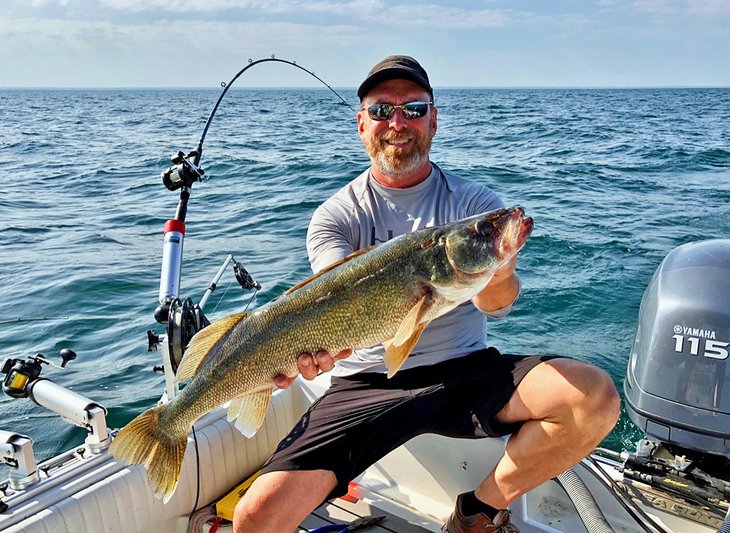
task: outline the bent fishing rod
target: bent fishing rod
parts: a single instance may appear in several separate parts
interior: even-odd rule
[[[258,289],[262,288],[250,275],[243,266],[230,255],[209,286],[199,304],[194,305],[189,297],[181,301],[179,295],[185,225],[185,220],[192,187],[196,181],[206,181],[207,177],[200,163],[203,151],[203,145],[213,120],[226,94],[240,76],[255,66],[263,63],[274,62],[282,63],[299,69],[318,80],[337,96],[341,102],[354,110],[352,106],[332,87],[313,72],[292,61],[277,58],[272,56],[256,60],[249,59],[247,65],[234,75],[228,83],[222,82],[223,90],[217,100],[206,122],[197,146],[186,154],[180,150],[172,159],[172,165],[161,173],[163,184],[171,191],[180,190],[180,197],[174,218],[167,220],[164,229],[163,251],[159,293],[158,298],[159,304],[154,313],[157,323],[167,324],[167,346],[170,351],[172,370],[176,371],[184,349],[192,335],[210,323],[201,311],[228,264],[233,263],[236,280],[244,290]],[[148,330],[148,349],[153,350],[161,342],[161,338]]]
[[[204,142],[214,117],[225,95],[238,78],[254,66],[268,62],[279,62],[295,67],[314,77],[328,88],[348,107],[353,108],[342,96],[313,72],[292,61],[277,58],[273,55],[267,59],[251,60],[227,83],[221,83],[223,89],[207,120],[197,146],[186,155],[180,150],[172,159],[172,165],[161,173],[163,183],[171,192],[180,189],[180,197],[174,218],[167,221],[164,228],[163,253],[158,300],[160,305],[155,309],[154,315],[157,322],[166,325],[166,334],[159,336],[151,330],[147,330],[148,350],[156,349],[161,343],[163,348],[163,366],[153,368],[165,374],[165,394],[169,400],[177,394],[178,388],[174,378],[185,349],[192,336],[210,323],[203,313],[203,307],[229,264],[233,263],[236,280],[244,290],[257,290],[261,287],[238,261],[229,255],[206,290],[204,296],[196,306],[190,298],[180,299],[179,295],[186,213],[192,187],[195,181],[206,181],[205,172],[200,166]],[[200,493],[200,464],[197,458],[197,439],[194,426],[192,433],[195,444],[198,479],[194,509],[197,509]]]

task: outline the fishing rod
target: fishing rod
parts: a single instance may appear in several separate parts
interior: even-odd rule
[[[194,334],[210,323],[203,313],[203,307],[229,263],[233,263],[236,280],[244,290],[257,290],[261,288],[241,264],[230,256],[221,268],[200,302],[196,305],[188,298],[181,300],[179,296],[186,214],[193,184],[197,181],[207,181],[204,169],[200,166],[203,150],[203,145],[213,120],[225,96],[238,78],[254,66],[269,62],[278,62],[300,69],[318,80],[337,96],[339,100],[353,110],[352,106],[333,88],[313,72],[292,61],[272,56],[256,60],[249,59],[247,65],[236,73],[228,83],[221,82],[223,89],[208,117],[196,147],[186,154],[180,150],[172,159],[172,165],[161,173],[163,184],[171,191],[180,190],[180,197],[174,217],[166,221],[164,231],[162,263],[158,298],[159,304],[153,315],[158,323],[167,324],[167,343],[163,344],[170,354],[162,359],[169,361],[173,376],[182,357],[184,349]],[[162,339],[148,329],[148,350],[155,349]],[[176,394],[172,387],[168,387],[168,396]]]
[[[30,322],[53,321],[67,320],[78,321],[92,321],[105,320],[109,319],[109,315],[73,315],[75,316],[68,315],[64,316],[39,316],[35,317],[31,316],[25,317],[21,316],[13,318],[0,318],[0,325],[24,323]]]
[[[271,57],[260,59],[255,61],[251,59],[248,60],[249,64],[238,72],[231,80],[228,84],[221,83],[224,89],[217,102],[205,126],[200,140],[198,144],[198,149],[202,150],[202,146],[213,117],[226,93],[233,83],[246,71],[250,68],[258,64],[266,62],[280,62],[290,65],[299,69],[314,77],[330,90],[346,105],[352,110],[354,109],[339,93],[313,72],[297,64],[296,61],[290,61],[277,58],[272,54]]]

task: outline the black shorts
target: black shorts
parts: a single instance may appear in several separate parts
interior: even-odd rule
[[[336,473],[337,485],[329,497],[336,497],[346,494],[349,482],[389,452],[416,436],[427,433],[463,438],[497,437],[515,432],[521,424],[502,425],[493,418],[508,402],[517,386],[527,373],[538,364],[556,356],[528,356],[501,354],[494,348],[487,348],[456,359],[432,365],[402,370],[389,380],[385,374],[364,372],[344,377],[333,377],[330,388],[310,407],[263,467],[263,472],[324,469]]]

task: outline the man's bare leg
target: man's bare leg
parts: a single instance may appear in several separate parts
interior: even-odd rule
[[[299,470],[266,473],[257,478],[245,495],[236,505],[233,522],[235,533],[287,533],[295,531],[304,519],[323,502],[336,485],[336,478],[333,472],[326,470],[315,470],[311,471]]]
[[[526,375],[505,407],[497,416],[497,420],[504,423],[526,421],[519,430],[509,438],[504,455],[493,470],[474,492],[478,499],[497,509],[504,509],[519,496],[570,468],[591,452],[612,429],[619,417],[620,399],[609,374],[595,367],[572,359],[556,359],[539,364]]]

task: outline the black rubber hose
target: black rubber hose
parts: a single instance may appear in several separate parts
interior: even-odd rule
[[[658,524],[649,516],[630,498],[617,482],[610,477],[600,466],[597,461],[593,456],[589,455],[586,460],[591,463],[594,468],[590,468],[583,463],[579,463],[584,469],[609,490],[613,493],[617,501],[636,522],[638,526],[648,533],[670,533]]]
[[[730,533],[730,507],[722,524],[718,531],[718,533]]]

